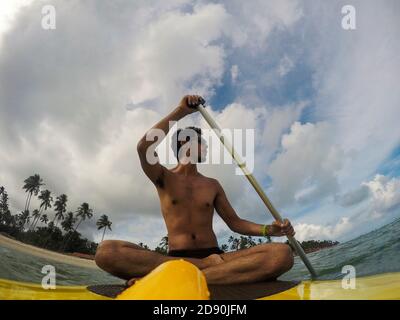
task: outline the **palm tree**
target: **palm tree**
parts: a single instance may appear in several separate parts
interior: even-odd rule
[[[9,225],[11,222],[10,218],[11,214],[8,204],[8,195],[4,188],[5,187],[1,187],[0,191],[0,223],[3,224]]]
[[[20,216],[21,224],[21,229],[25,229],[24,228],[27,223],[29,226],[30,216],[29,210],[25,210],[23,211],[22,211]]]
[[[165,236],[161,239],[160,244],[161,248],[166,249],[164,250],[168,250],[169,241],[168,236]]]
[[[113,230],[111,228],[112,222],[108,220],[108,216],[106,215],[102,215],[98,221],[96,223],[97,227],[98,225],[98,230],[104,229],[101,241],[105,240],[104,239],[105,232],[107,228],[111,231]]]
[[[72,232],[74,230],[74,225],[76,221],[76,218],[72,212],[68,212],[66,215],[65,219],[61,222],[61,225],[65,232],[65,238],[63,243],[61,247],[63,251],[64,250],[65,250],[67,244],[71,236]]]
[[[228,251],[228,245],[226,244],[222,244],[221,246],[221,250],[225,251],[224,252]]]
[[[161,240],[159,244],[155,249],[156,252],[166,255],[168,251],[168,242],[169,244],[168,236],[164,236]]]
[[[88,203],[84,203],[78,208],[76,218],[80,217],[80,219],[74,231],[76,231],[83,220],[90,219],[93,217],[93,210],[90,208]]]
[[[56,213],[52,221],[54,224],[55,220],[57,220],[57,225],[59,221],[64,219],[64,215],[63,215],[66,211],[66,204],[68,199],[67,196],[68,195],[62,194],[61,195],[57,197],[55,203],[54,202],[55,207],[55,211]]]
[[[230,236],[228,240],[228,243],[232,244],[231,245],[231,250],[238,250],[240,244],[240,240],[232,236]]]
[[[46,226],[47,224],[47,223],[49,220],[47,214],[43,214],[40,219],[40,221],[44,223]]]
[[[61,223],[61,225],[64,231],[67,233],[73,230],[73,225],[75,224],[76,220],[72,212],[68,212],[65,217],[65,218]]]
[[[32,213],[32,223],[29,229],[33,229],[31,228],[35,225],[35,221],[40,218],[40,213],[38,209],[34,209],[34,211]]]
[[[23,189],[25,189],[28,194],[27,197],[24,210],[29,210],[30,203],[32,195],[33,193],[36,197],[38,195],[41,186],[44,185],[43,181],[40,176],[41,175],[36,174],[32,176],[31,176],[24,180],[24,184]]]
[[[42,212],[47,210],[47,209],[52,207],[53,197],[52,199],[51,192],[48,190],[43,190],[45,191],[41,191],[41,193],[38,198],[42,201],[40,205],[40,214],[41,216]],[[34,230],[39,219],[39,217],[36,221],[36,222],[33,227]]]
[[[145,244],[143,242],[139,242],[138,245],[143,248],[145,249],[149,249],[149,247]]]

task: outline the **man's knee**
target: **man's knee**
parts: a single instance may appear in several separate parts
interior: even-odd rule
[[[280,244],[280,245],[276,250],[276,255],[278,260],[278,264],[280,267],[282,273],[289,271],[293,266],[294,262],[294,259],[292,250],[290,246],[286,244]]]
[[[267,270],[269,276],[271,271],[278,276],[288,271],[292,268],[294,261],[293,254],[291,249],[288,245],[281,243],[275,243],[271,244],[266,244],[264,248],[269,250],[264,250],[265,254],[261,256],[261,264],[265,263],[266,267],[262,270]],[[273,262],[273,271],[270,269],[272,260]]]
[[[102,242],[101,242],[98,247],[96,251],[95,257],[95,261],[98,267],[104,270],[109,272],[111,271],[114,264],[114,260],[118,250],[119,245],[118,241],[110,240],[106,240]]]

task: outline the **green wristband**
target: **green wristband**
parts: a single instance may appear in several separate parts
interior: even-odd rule
[[[264,224],[266,225],[263,225],[262,230],[262,236],[265,237],[267,236],[267,231],[268,225]]]

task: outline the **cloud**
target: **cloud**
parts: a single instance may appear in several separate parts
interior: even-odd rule
[[[312,4],[307,4],[305,9],[308,15],[306,31],[314,33],[315,37],[308,46],[307,57],[313,71],[313,85],[315,89],[316,119],[329,121],[335,128],[335,140],[349,156],[343,167],[340,176],[341,183],[345,186],[359,183],[374,173],[379,164],[387,158],[400,139],[397,120],[400,115],[398,104],[400,100],[400,91],[396,89],[399,74],[393,70],[400,70],[400,58],[397,53],[400,49],[400,32],[398,15],[400,8],[396,1],[387,1],[384,5],[371,1],[353,1],[352,5],[356,8],[357,20],[357,30],[347,32],[341,28],[340,16],[341,3],[335,2]]]
[[[387,212],[399,207],[400,203],[400,178],[390,178],[386,176],[378,174],[370,181],[363,184],[370,189],[371,196],[370,203],[371,211],[371,215],[379,218]]]
[[[396,177],[392,177],[377,174],[371,180],[364,182],[357,188],[339,196],[335,199],[338,204],[342,206],[342,210],[337,210],[343,214],[343,207],[346,211],[347,216],[339,218],[339,222],[335,224],[322,225],[314,224],[305,224],[299,223],[296,227],[296,233],[298,230],[301,238],[312,238],[312,235],[316,234],[320,236],[324,235],[330,239],[336,239],[340,238],[347,239],[351,238],[361,233],[371,231],[371,225],[376,227],[392,221],[394,217],[398,216],[398,210],[400,207],[400,178]],[[319,209],[319,211],[327,212],[324,210]]]
[[[238,0],[226,0],[224,4],[228,12],[236,18],[232,22],[232,26],[231,30],[237,34],[234,38],[234,43],[240,46],[245,46],[250,50],[250,54],[254,54],[258,51],[265,50],[268,45],[268,39],[275,30],[290,28],[302,17],[303,13],[300,2],[295,0],[285,0],[277,2],[272,2],[260,0],[256,0],[248,3]]]
[[[328,225],[322,225],[301,223],[294,225],[296,233],[296,238],[298,241],[302,241],[314,239],[334,240],[338,238],[353,228],[353,225],[348,217],[342,217],[336,224]]]
[[[377,174],[371,180],[364,182],[357,188],[341,195],[335,198],[336,202],[343,207],[349,207],[360,204],[364,204],[364,206],[356,216],[363,219],[372,218],[379,218],[388,213],[390,213],[400,205],[400,178],[394,177],[391,178],[385,175]]]
[[[20,10],[27,6],[33,2],[33,0],[15,0],[11,1],[2,1],[0,4],[0,47],[1,49],[1,45],[2,37],[12,26]]]
[[[143,216],[152,216],[161,221],[157,196],[154,188],[143,174],[136,153],[136,143],[143,134],[175,105],[184,93],[197,92],[211,97],[214,87],[220,83],[225,69],[226,43],[232,41],[233,46],[244,46],[257,26],[253,26],[241,34],[233,31],[241,28],[235,22],[233,6],[209,3],[193,5],[188,1],[121,2],[120,14],[116,16],[109,3],[94,1],[74,1],[66,2],[54,0],[49,3],[56,7],[58,20],[56,31],[44,31],[38,22],[41,10],[41,2],[33,2],[24,9],[23,16],[18,16],[9,27],[0,52],[0,140],[5,152],[1,154],[1,183],[8,188],[14,212],[23,208],[25,196],[21,189],[23,179],[38,172],[54,195],[65,193],[69,196],[69,210],[73,211],[84,201],[89,202],[97,214],[108,214],[112,220],[115,234],[121,235],[129,231],[120,229],[120,221],[137,221]],[[233,128],[257,126],[257,110],[251,115],[252,109],[235,106],[224,111],[218,118],[225,126]],[[235,167],[231,165],[222,168],[210,166],[205,172],[222,180],[233,200],[247,184],[242,178],[232,174]],[[275,25],[287,25],[291,23],[290,12],[278,11],[279,16],[261,35],[266,38]],[[84,234],[91,235],[92,222],[86,222],[81,225]],[[182,123],[198,122],[198,119],[185,119]],[[39,203],[33,198],[32,208]],[[234,6],[243,7],[238,1]]]
[[[223,35],[224,24],[228,16],[223,6],[213,4],[194,6],[190,12],[185,12],[184,1],[156,2],[125,2],[117,19],[107,2],[53,1],[59,18],[56,31],[42,31],[37,19],[41,3],[35,2],[24,10],[24,20],[17,19],[10,30],[14,37],[7,37],[0,55],[0,144],[7,152],[1,152],[1,183],[7,186],[15,212],[23,207],[25,196],[21,188],[24,178],[39,172],[49,189],[56,194],[65,193],[69,195],[69,209],[73,210],[84,201],[90,202],[97,214],[109,214],[116,226],[115,231],[119,235],[118,222],[129,215],[133,222],[139,215],[160,215],[159,204],[154,187],[142,173],[136,152],[136,144],[139,138],[177,103],[183,93],[197,89],[205,93],[221,79],[223,67],[224,47],[215,42]],[[31,206],[38,205],[34,199]]]
[[[289,57],[285,55],[280,61],[280,62],[277,68],[277,73],[278,71],[279,76],[283,77],[287,75],[292,69],[294,67],[294,63]]]
[[[370,196],[369,188],[365,185],[362,185],[358,188],[350,191],[342,195],[339,195],[335,197],[336,202],[341,206],[344,207],[349,207],[358,204],[362,202]]]
[[[0,180],[7,187],[15,212],[23,207],[25,196],[21,188],[24,178],[39,172],[55,195],[64,192],[69,195],[71,211],[85,200],[93,205],[97,213],[108,214],[114,223],[113,236],[128,239],[133,233],[140,238],[140,228],[129,230],[129,224],[147,227],[146,220],[162,224],[156,192],[140,168],[135,149],[137,140],[176,105],[182,95],[191,92],[205,94],[207,101],[216,101],[212,113],[224,128],[255,128],[255,173],[278,207],[290,206],[297,218],[334,235],[342,234],[332,225],[310,221],[314,213],[303,213],[304,206],[314,206],[336,199],[327,218],[339,220],[344,214],[349,217],[367,202],[379,212],[395,209],[397,184],[378,179],[369,181],[370,185],[362,185],[398,142],[400,137],[397,128],[399,93],[396,87],[399,67],[398,4],[390,1],[384,6],[371,1],[356,2],[358,29],[354,32],[345,32],[340,27],[340,6],[335,2],[310,4],[304,1],[287,0],[276,2],[258,0],[247,3],[238,0],[220,1],[119,1],[117,5],[103,1],[53,0],[45,3],[55,5],[58,19],[56,31],[42,31],[39,21],[42,1],[35,1],[19,10],[19,2],[0,5],[0,26],[6,11],[10,14],[5,27],[0,27],[0,143],[2,150]],[[244,178],[234,175],[234,165],[201,166],[201,171],[220,180],[239,213],[249,219],[264,222],[265,208]],[[179,125],[206,125],[198,116],[185,119]],[[89,221],[81,226],[85,234],[98,237]],[[160,239],[143,231],[144,242],[154,243]],[[218,232],[222,235],[224,226],[218,224]],[[225,91],[228,84],[236,90]]]
[[[309,123],[303,124],[297,122],[292,125],[289,133],[284,135],[281,142],[282,151],[276,157],[269,166],[268,173],[271,177],[273,182],[273,187],[272,189],[273,197],[279,205],[286,206],[296,203],[304,204],[336,193],[338,189],[337,173],[341,168],[343,155],[339,147],[334,144],[332,140],[333,135],[332,130],[328,123],[323,122],[314,124]]]
[[[237,65],[233,65],[231,68],[231,79],[232,83],[235,83],[238,77],[239,73],[239,69]]]

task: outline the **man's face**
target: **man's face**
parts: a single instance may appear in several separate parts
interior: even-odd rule
[[[197,140],[188,142],[183,145],[180,151],[181,152],[186,155],[186,160],[182,161],[184,162],[188,161],[191,163],[199,163],[204,162],[206,161],[207,153],[208,148],[206,140],[200,137]]]

